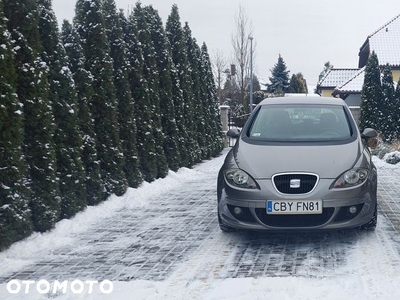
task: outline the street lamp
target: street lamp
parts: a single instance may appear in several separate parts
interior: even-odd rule
[[[252,112],[253,108],[253,52],[252,47],[253,37],[249,36],[250,44],[250,113]]]

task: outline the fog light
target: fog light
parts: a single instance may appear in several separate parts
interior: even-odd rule
[[[352,207],[348,207],[350,208],[348,209],[351,214],[355,214],[357,211],[357,207],[355,206],[350,206]]]
[[[242,209],[240,207],[236,207],[234,208],[234,212],[237,216],[238,215],[242,214]]]

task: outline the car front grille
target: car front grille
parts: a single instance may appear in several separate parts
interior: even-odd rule
[[[309,193],[313,190],[316,185],[318,181],[318,176],[314,174],[294,173],[287,173],[283,174],[278,174],[273,176],[273,184],[277,191],[283,194],[305,194]]]
[[[266,225],[276,227],[310,227],[322,225],[326,223],[332,216],[334,212],[334,208],[324,208],[322,214],[313,214],[291,215],[271,215],[267,214],[265,208],[256,208],[255,210],[256,214],[260,221]]]

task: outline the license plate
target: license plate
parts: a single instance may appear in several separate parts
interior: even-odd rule
[[[267,200],[266,210],[267,214],[322,214],[322,200],[299,200],[295,201],[281,200]]]

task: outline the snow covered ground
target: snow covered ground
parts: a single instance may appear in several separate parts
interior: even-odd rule
[[[131,189],[122,197],[113,197],[97,207],[90,207],[72,219],[59,222],[53,231],[42,234],[37,233],[0,254],[0,299],[133,299],[137,300],[170,299],[244,299],[394,299],[400,297],[400,190],[397,183],[400,176],[400,167],[389,165],[376,159],[379,170],[379,223],[375,232],[360,232],[355,230],[315,233],[259,233],[241,232],[225,234],[219,230],[216,217],[216,177],[225,155],[202,163],[192,169],[182,169],[150,184],[145,183],[137,189]],[[66,280],[68,284],[65,292],[60,288],[52,294],[53,285]],[[90,286],[89,280],[97,281]]]

